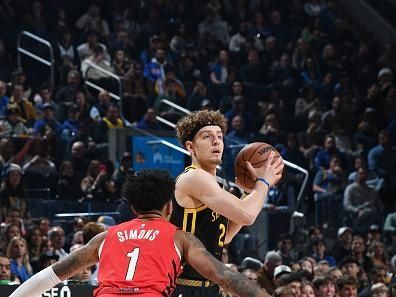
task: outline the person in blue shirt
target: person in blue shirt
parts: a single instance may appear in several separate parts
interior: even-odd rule
[[[11,273],[19,278],[22,283],[31,277],[32,273],[32,268],[30,264],[26,241],[21,237],[16,236],[11,239],[8,245],[7,250],[7,255],[11,260]]]
[[[42,105],[43,115],[42,119],[36,120],[33,127],[35,132],[39,135],[44,131],[42,131],[45,126],[50,126],[57,135],[59,135],[61,126],[59,122],[55,119],[54,114],[54,108],[52,104],[50,103],[46,103]]]
[[[7,90],[7,87],[5,82],[4,81],[0,81],[0,118],[1,116],[5,117],[6,115],[7,106],[9,101],[9,97],[5,95]]]
[[[154,108],[150,107],[151,108],[148,108],[145,114],[141,120],[138,123],[136,127],[143,130],[161,130],[162,128],[159,122],[157,121],[156,116],[157,114]]]

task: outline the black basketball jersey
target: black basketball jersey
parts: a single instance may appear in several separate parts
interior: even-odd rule
[[[223,247],[228,225],[228,219],[204,205],[197,208],[185,208],[180,206],[174,198],[173,205],[173,212],[171,218],[171,223],[182,229],[184,231],[189,232],[196,236],[203,244],[206,248],[216,259],[221,260]],[[203,280],[206,279],[201,275],[188,264],[185,266],[180,278]],[[182,174],[197,168],[193,166],[186,167]]]

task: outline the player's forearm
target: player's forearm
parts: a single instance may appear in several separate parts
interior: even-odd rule
[[[261,182],[256,182],[255,187],[250,194],[249,194],[241,201],[242,205],[243,212],[249,216],[249,219],[247,223],[241,225],[249,225],[253,224],[261,210],[265,202],[266,196],[267,198],[268,187],[267,185]]]
[[[223,280],[219,281],[219,285],[224,289],[229,292],[233,294],[242,297],[271,297],[265,290],[260,288],[257,284],[248,279],[247,277],[242,274],[235,271],[227,267],[224,272],[224,275],[222,276]]]
[[[34,297],[41,296],[45,292],[60,283],[61,281],[57,275],[53,272],[52,266],[50,266],[36,274],[26,281],[15,290],[9,297]]]

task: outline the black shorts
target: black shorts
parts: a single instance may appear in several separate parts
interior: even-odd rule
[[[189,286],[177,285],[174,291],[171,296],[172,297],[222,297],[222,296],[219,291],[219,286],[215,285],[207,287],[199,287]]]

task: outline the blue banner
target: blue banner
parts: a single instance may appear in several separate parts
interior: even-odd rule
[[[149,143],[156,140],[149,136],[131,136],[132,144],[133,169],[137,171],[143,169],[158,169],[167,170],[174,177],[176,177],[184,170],[185,158],[184,154],[169,147],[163,144],[157,143]],[[162,139],[175,145],[179,145],[176,137],[162,137]]]

